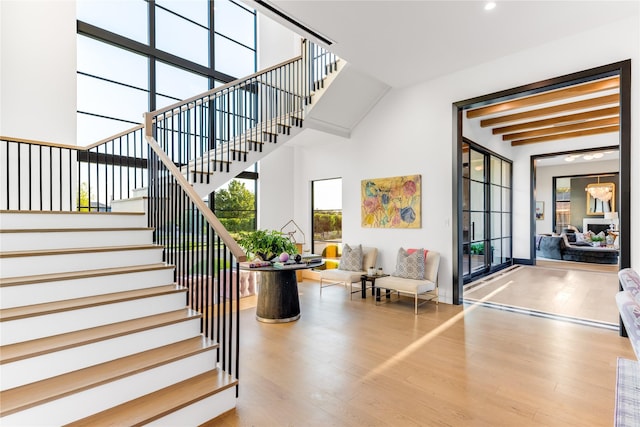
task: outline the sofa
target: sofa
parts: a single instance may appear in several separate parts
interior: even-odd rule
[[[640,426],[640,394],[637,390],[640,386],[640,364],[638,360],[640,355],[640,275],[633,268],[626,268],[619,271],[618,274],[622,291],[616,294],[615,298],[626,333],[636,356],[635,360],[618,357],[617,363],[614,426]]]
[[[606,264],[617,264],[619,253],[618,249],[604,247],[580,246],[569,242],[566,235],[554,236],[538,235],[536,238],[536,257],[543,258],[570,261]]]

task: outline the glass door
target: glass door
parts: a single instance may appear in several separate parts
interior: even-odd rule
[[[463,231],[461,240],[463,259],[463,280],[467,282],[511,264],[511,163],[466,141],[463,145],[463,154],[462,185],[463,189],[462,208]]]

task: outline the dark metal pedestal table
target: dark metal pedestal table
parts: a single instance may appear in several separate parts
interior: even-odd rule
[[[278,323],[291,322],[300,318],[300,308],[296,275],[295,269],[289,270],[282,270],[262,271],[256,311],[256,317],[258,321],[269,323]]]
[[[296,274],[297,270],[309,269],[321,266],[324,262],[309,264],[303,263],[299,264],[289,265],[282,269],[271,267],[250,268],[251,271],[259,271],[261,275],[260,285],[258,295],[256,311],[256,316],[257,320],[267,323],[283,323],[297,321],[300,317],[300,307]]]

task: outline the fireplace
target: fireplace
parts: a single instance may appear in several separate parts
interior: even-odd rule
[[[612,222],[614,223],[614,229],[617,222],[617,220],[613,220],[601,218],[583,218],[583,232],[586,232],[587,229],[597,234],[601,231],[605,231],[609,230]]]
[[[610,225],[598,224],[588,224],[587,229],[588,230],[592,231],[593,233],[598,234],[602,231],[606,232],[610,229]]]

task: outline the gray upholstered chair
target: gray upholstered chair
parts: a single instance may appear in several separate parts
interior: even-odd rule
[[[361,276],[366,273],[368,267],[376,265],[377,255],[377,248],[362,246],[362,253],[363,253],[361,270],[357,271],[346,270],[340,269],[340,265],[337,269],[328,269],[320,271],[320,295],[322,295],[322,288],[340,284],[345,286],[350,285],[350,292],[353,292],[353,283],[361,283]]]

